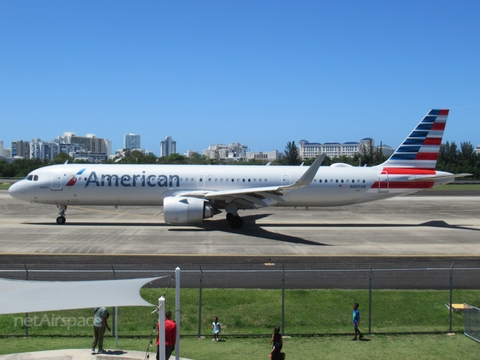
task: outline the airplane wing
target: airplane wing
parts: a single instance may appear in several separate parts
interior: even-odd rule
[[[202,198],[210,200],[222,200],[228,202],[235,200],[240,200],[242,204],[254,208],[255,205],[265,207],[273,205],[284,201],[282,195],[288,190],[302,188],[308,186],[313,180],[326,155],[327,154],[321,154],[307,170],[294,184],[282,186],[276,186],[234,189],[222,191],[214,191],[204,190],[187,192],[183,192],[177,196],[188,197],[193,197]]]

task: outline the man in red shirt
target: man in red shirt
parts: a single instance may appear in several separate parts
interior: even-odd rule
[[[169,310],[165,312],[165,346],[166,354],[165,359],[168,360],[175,348],[176,336],[176,323],[171,320],[172,312]],[[157,346],[157,350],[156,359],[159,360],[159,349],[160,341],[159,337],[160,329],[160,325],[158,322],[157,327],[157,340],[156,342]]]

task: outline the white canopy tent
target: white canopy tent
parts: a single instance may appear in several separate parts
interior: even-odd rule
[[[116,280],[82,281],[33,281],[0,279],[0,314],[6,314],[73,309],[86,308],[93,308],[101,306],[119,307],[124,306],[156,306],[144,300],[140,295],[140,290],[143,285],[160,277],[148,278]]]

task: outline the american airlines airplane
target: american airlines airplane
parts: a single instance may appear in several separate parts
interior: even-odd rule
[[[293,207],[322,207],[350,205],[384,199],[416,192],[451,182],[457,177],[466,176],[470,174],[454,174],[435,170],[436,164],[449,110],[430,110],[390,158],[382,164],[371,167],[355,167],[340,163],[321,167],[325,155],[319,156],[311,166],[245,166],[235,165],[225,166],[203,165],[136,165],[68,164],[48,166],[33,171],[24,179],[12,185],[9,190],[10,196],[27,202],[56,205],[60,212],[56,220],[57,224],[64,224],[67,207],[76,205],[131,206],[163,206],[164,218],[166,224],[197,224],[224,211],[231,228],[238,229],[243,226],[243,219],[238,215],[238,211],[272,206]]]

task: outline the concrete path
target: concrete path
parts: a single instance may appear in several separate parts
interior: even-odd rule
[[[157,354],[153,353],[147,353],[139,351],[125,350],[110,350],[105,354],[91,355],[90,349],[64,349],[62,350],[44,351],[25,353],[21,353],[5,355],[0,355],[0,360],[38,360],[42,359],[57,360],[111,360],[115,359],[128,360],[140,360],[145,359],[154,360]],[[169,360],[173,360],[176,358],[172,355]],[[182,360],[189,360],[184,358],[179,358]]]

